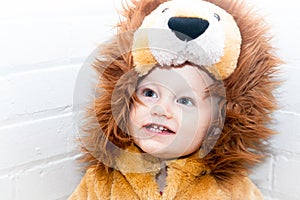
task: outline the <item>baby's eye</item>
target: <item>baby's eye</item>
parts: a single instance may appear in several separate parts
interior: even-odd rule
[[[190,106],[194,105],[193,100],[189,99],[191,98],[185,97],[181,97],[183,98],[179,98],[177,101],[177,103],[185,105]]]
[[[150,89],[145,89],[142,91],[142,95],[146,97],[158,98],[158,95],[155,93],[156,92]]]

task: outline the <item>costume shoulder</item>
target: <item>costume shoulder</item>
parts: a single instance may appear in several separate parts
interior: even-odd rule
[[[228,200],[263,200],[263,196],[259,190],[248,177],[235,178],[237,177],[232,178],[230,182],[216,182],[214,176],[209,175],[201,178],[195,185],[191,185],[188,190],[184,191],[185,194],[181,194],[180,198],[181,197],[186,195],[188,197],[198,197],[199,199]],[[201,194],[201,197],[198,195]]]
[[[241,199],[246,200],[263,200],[263,197],[261,193],[254,183],[247,177],[243,177],[239,178],[235,178],[230,182],[222,182],[221,189],[224,191],[228,194],[230,194],[231,198],[229,199],[237,200]]]
[[[80,183],[72,194],[69,198],[68,200],[76,200],[87,199],[91,200],[106,199],[110,199],[110,194],[112,182],[110,177],[110,173],[106,171],[103,167],[95,166],[91,166],[86,172]]]

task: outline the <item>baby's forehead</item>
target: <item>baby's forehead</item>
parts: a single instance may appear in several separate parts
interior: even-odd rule
[[[214,81],[207,73],[200,69],[200,68],[189,65],[186,65],[182,67],[171,67],[167,68],[161,67],[155,67],[149,74],[142,78],[139,85],[146,84],[159,84],[167,86],[170,85],[176,85],[179,87],[183,87],[197,89],[206,88],[211,85]]]

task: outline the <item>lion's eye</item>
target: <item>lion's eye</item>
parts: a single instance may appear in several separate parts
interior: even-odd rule
[[[220,16],[216,13],[214,13],[214,17],[219,21],[220,21]]]
[[[162,14],[163,13],[169,9],[170,8],[166,8],[162,10]]]

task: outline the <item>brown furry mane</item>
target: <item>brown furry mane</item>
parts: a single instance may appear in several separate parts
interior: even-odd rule
[[[268,29],[263,20],[244,4],[237,0],[206,0],[224,9],[234,17],[240,29],[242,37],[242,46],[237,68],[232,75],[224,81],[227,102],[225,123],[221,136],[211,152],[203,160],[210,168],[217,180],[227,180],[234,176],[246,175],[250,166],[259,162],[267,148],[266,140],[275,133],[266,126],[273,120],[270,115],[276,108],[276,102],[272,92],[278,83],[275,79],[277,67],[281,62],[274,54],[268,34]],[[131,139],[127,134],[127,127],[128,113],[134,91],[132,87],[137,81],[137,75],[134,71],[131,54],[129,50],[132,42],[132,31],[136,30],[141,24],[145,16],[166,0],[133,0],[132,4],[124,5],[121,14],[125,18],[117,26],[118,34],[112,41],[103,47],[99,54],[105,57],[105,60],[98,60],[94,61],[94,67],[101,77],[100,84],[96,87],[101,88],[101,95],[96,99],[88,115],[91,120],[84,128],[86,135],[82,140],[85,146],[86,160],[95,163],[99,162],[95,157],[99,156],[111,163],[110,156],[106,154],[110,148],[107,144],[107,140],[124,149],[131,144]],[[98,134],[102,129],[103,134]],[[100,127],[94,125],[100,123]],[[96,122],[93,116],[97,117]]]
[[[275,133],[266,126],[272,121],[270,115],[277,107],[275,99],[272,92],[279,83],[274,77],[277,71],[277,67],[281,62],[274,54],[273,49],[270,43],[270,36],[268,36],[268,28],[263,19],[245,5],[245,2],[237,1],[220,1],[208,0],[224,9],[234,17],[241,31],[242,39],[241,53],[239,59],[237,68],[231,76],[224,81],[227,102],[226,117],[223,132],[213,150],[205,159],[212,168],[213,173],[220,179],[226,179],[232,176],[246,174],[249,166],[253,165],[260,161],[267,149],[266,140]]]

